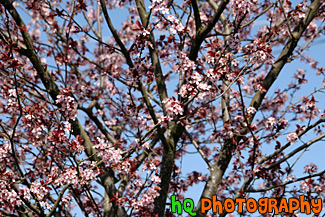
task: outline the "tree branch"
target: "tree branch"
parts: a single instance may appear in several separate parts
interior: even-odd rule
[[[261,104],[267,92],[270,88],[273,83],[274,83],[285,64],[287,63],[289,58],[292,54],[298,43],[298,42],[306,28],[317,14],[317,11],[320,6],[320,0],[314,0],[310,6],[308,11],[304,20],[297,25],[292,33],[292,37],[288,41],[283,49],[281,53],[273,65],[266,77],[262,83],[263,87],[267,90],[266,92],[261,91],[257,91],[252,100],[250,106],[254,107],[257,111]]]
[[[294,180],[292,180],[282,183],[281,184],[269,187],[257,190],[252,190],[254,189],[247,190],[247,192],[251,192],[253,193],[260,192],[264,192],[280,187],[285,186],[289,184],[295,183],[296,182],[305,180],[311,178],[320,176],[324,174],[325,174],[325,170],[324,170],[320,172],[315,174],[311,174],[307,176],[302,177]]]
[[[272,169],[293,156],[297,153],[306,148],[307,148],[316,142],[320,140],[325,137],[325,134],[323,134],[311,140],[300,146],[288,154],[287,155],[276,162],[270,165],[262,169],[264,170],[268,170]]]
[[[65,192],[69,187],[71,185],[65,185],[60,192],[58,197],[55,203],[48,214],[47,213],[46,217],[49,217],[53,215],[56,209],[59,205],[63,196]]]
[[[271,154],[267,156],[266,156],[258,162],[258,164],[262,164],[266,161],[276,156],[284,151],[284,150],[290,146],[292,145],[290,144],[292,143],[288,142],[286,144]],[[313,129],[319,124],[325,122],[325,119],[321,119],[319,120],[313,124],[309,126],[302,132],[301,132],[297,135],[298,137],[299,138],[312,129]]]
[[[198,34],[198,32],[201,27],[201,20],[199,11],[198,7],[197,2],[196,0],[191,0],[192,7],[194,12],[195,23],[196,27],[196,31]]]
[[[200,154],[204,161],[205,161],[209,168],[213,167],[212,166],[210,162],[207,158],[203,152],[200,148],[198,143],[194,140],[191,134],[186,130],[185,129],[185,134],[188,136],[192,143]]]
[[[41,61],[39,57],[36,53],[34,49],[33,43],[28,32],[23,30],[20,31],[22,35],[27,49],[25,56],[31,61],[34,67],[41,79],[43,83],[53,100],[55,101],[60,91],[58,87],[47,69],[43,66]],[[91,160],[99,162],[101,159],[97,156],[97,152],[94,148],[92,143],[86,132],[85,132],[78,119],[74,121],[70,120],[73,129],[73,133],[75,136],[80,135],[83,139],[83,145],[85,145],[85,151],[87,156],[91,156]],[[107,193],[112,197],[116,193],[116,189],[114,179],[114,172],[109,168],[105,174],[100,176],[103,185]],[[21,28],[26,28],[24,22],[16,10],[10,2],[5,0],[0,0],[0,2],[9,12],[15,21],[17,25]],[[118,208],[118,216],[126,216],[126,211],[122,208]],[[115,204],[115,202],[112,203]]]
[[[308,11],[304,20],[297,25],[293,32],[294,37],[290,38],[280,55],[276,61],[273,65],[270,71],[266,77],[263,82],[263,86],[266,90],[270,90],[269,89],[276,79],[285,64],[292,53],[304,31],[312,20],[317,15],[317,11],[320,6],[320,1],[316,0],[312,2],[312,3]],[[221,182],[223,175],[225,172],[232,157],[233,151],[235,150],[236,144],[227,139],[221,150],[217,160],[213,166],[211,170],[210,175],[206,183],[205,187],[201,196],[201,198],[212,198],[212,196],[217,190]],[[266,93],[258,91],[253,98],[250,106],[254,107],[257,111],[262,102]],[[201,202],[196,206],[196,210],[200,210],[201,206]],[[241,136],[234,139],[238,142],[242,138]],[[204,216],[207,214],[198,213],[197,217],[198,216]],[[249,186],[250,181],[245,185]],[[252,115],[251,122],[253,119],[254,115]],[[244,131],[247,132],[247,129]]]
[[[201,45],[207,35],[212,29],[218,21],[222,13],[226,7],[229,2],[229,0],[222,0],[218,8],[213,16],[205,27],[202,27],[198,30],[194,40],[193,41],[190,50],[189,59],[195,62]]]

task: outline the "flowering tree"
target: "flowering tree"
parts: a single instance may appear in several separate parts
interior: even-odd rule
[[[307,73],[318,82],[324,79],[324,68],[305,52],[324,31],[325,0],[302,1],[278,0],[192,0],[178,1],[166,0],[136,1],[99,0],[95,1],[75,0],[22,0],[18,1],[0,0],[0,80],[1,86],[0,113],[0,212],[2,216],[73,216],[75,212],[90,216],[174,216],[168,204],[171,194],[182,200],[190,187],[202,182],[201,198],[211,198],[215,194],[221,201],[227,198],[246,198],[256,193],[276,198],[303,195],[311,199],[324,193],[325,181],[324,165],[307,164],[302,172],[295,166],[298,159],[318,142],[324,140],[324,111],[319,106],[317,97],[324,89],[324,83],[308,82],[305,69],[299,68],[296,73],[284,72],[283,67],[291,62],[301,62],[311,66]],[[192,165],[182,165],[181,161],[194,147],[208,170],[190,171]],[[281,73],[288,73],[287,80],[279,82],[277,79]],[[202,203],[197,203],[195,210],[198,216],[207,215],[199,212]],[[308,92],[298,90],[309,86]],[[115,16],[117,9],[123,15]]]

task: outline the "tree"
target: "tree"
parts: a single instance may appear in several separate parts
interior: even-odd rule
[[[300,68],[294,73],[283,70],[285,64],[301,62],[311,66],[307,74],[318,81],[324,79],[324,68],[306,52],[315,40],[324,34],[325,2],[321,0],[295,2],[290,0],[258,1],[229,0],[185,1],[159,0],[112,1],[108,0],[89,1],[79,0],[24,0],[18,1],[0,0],[1,25],[0,32],[1,131],[0,136],[0,213],[4,216],[72,216],[75,212],[90,216],[173,216],[169,207],[170,195],[182,200],[191,186],[201,183],[204,187],[199,194],[201,198],[212,198],[215,194],[221,202],[228,198],[247,198],[257,194],[277,198],[304,195],[309,199],[324,195],[325,175],[313,162],[305,166],[303,175],[301,168],[295,167],[297,160],[317,143],[324,141],[324,113],[317,98],[324,90],[324,83],[308,82],[305,69]],[[181,165],[182,159],[188,157],[193,146],[208,170],[185,172],[190,170],[191,165]],[[206,216],[200,210],[202,203],[197,203],[195,210],[198,216]],[[284,73],[288,74],[284,82],[276,79]]]

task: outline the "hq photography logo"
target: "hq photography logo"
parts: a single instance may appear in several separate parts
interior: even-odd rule
[[[276,215],[283,213],[288,213],[293,214],[294,212],[298,212],[308,214],[314,213],[315,214],[319,214],[322,209],[322,200],[318,198],[310,200],[305,200],[305,196],[301,196],[298,198],[283,198],[279,199],[271,198],[261,198],[257,200],[253,198],[247,198],[249,199],[242,198],[232,199],[228,198],[223,201],[217,200],[217,196],[215,195],[211,198],[213,199],[203,198],[200,200],[201,204],[201,209],[195,213],[195,205],[192,199],[187,198],[183,201],[177,200],[175,195],[171,195],[171,209],[172,213],[180,214],[184,211],[191,216],[196,216],[197,212],[206,213],[212,210],[213,214],[214,213],[222,214],[224,211],[228,213],[232,213],[236,211],[241,215],[245,209],[250,213],[260,212],[260,214],[273,213]]]

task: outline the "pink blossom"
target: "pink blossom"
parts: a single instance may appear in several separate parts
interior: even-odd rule
[[[13,190],[9,191],[8,191],[6,195],[7,195],[6,201],[7,200],[15,205],[19,206],[23,203],[22,202],[15,191]]]
[[[311,22],[308,26],[304,34],[305,40],[309,40],[316,36],[318,32],[318,27],[316,23],[315,22]]]
[[[167,114],[169,117],[173,117],[175,115],[182,115],[183,113],[183,105],[177,100],[173,97],[172,98],[166,99],[162,102],[165,104]]]
[[[168,117],[164,116],[161,116],[159,119],[159,124],[160,122],[163,126],[167,126],[167,123],[172,120],[172,118],[167,116]]]
[[[77,104],[75,101],[75,99],[70,96],[71,91],[67,89],[62,89],[60,95],[57,96],[56,103],[61,105],[60,110],[66,118],[74,120],[76,119],[78,111],[77,110]]]
[[[297,142],[296,141],[298,138],[298,134],[297,136],[296,132],[291,132],[291,133],[287,135],[287,141],[291,143]]]
[[[287,178],[285,180],[285,182],[292,181],[296,181],[296,177],[292,175],[291,175],[287,176]]]
[[[117,169],[118,173],[125,174],[129,174],[131,171],[131,164],[129,160],[127,159],[125,160],[121,163],[118,165]]]
[[[151,181],[156,184],[159,184],[161,181],[162,180],[158,177],[160,176],[155,176],[154,174],[151,178]]]
[[[31,184],[31,186],[30,191],[36,195],[39,200],[42,200],[49,192],[50,191],[46,188],[40,183],[35,182]]]
[[[181,95],[184,99],[187,95],[194,96],[197,92],[197,91],[192,85],[188,84],[183,84],[185,85],[182,85],[179,91],[179,95]]]
[[[8,91],[9,97],[13,97],[13,98],[17,97],[17,91],[14,89],[9,89]]]
[[[183,52],[180,52],[179,56],[180,60],[180,62],[178,66],[177,67],[177,72],[184,73],[188,71],[194,70],[196,66],[194,62],[195,61],[190,60],[187,55]]]
[[[197,84],[199,84],[202,80],[202,76],[198,73],[196,72],[195,71],[191,77],[191,82]]]
[[[78,185],[79,183],[78,177],[78,173],[76,169],[74,168],[68,168],[63,174],[61,177],[65,177],[64,178],[62,181],[67,184]]]
[[[228,36],[228,40],[227,42],[230,48],[234,50],[239,51],[241,50],[241,46],[240,41],[238,38],[239,37],[230,36],[229,38]]]
[[[240,19],[245,16],[245,17],[249,17],[250,14],[252,9],[254,9],[254,4],[257,4],[257,1],[255,0],[231,0],[230,3],[231,7],[233,10],[233,14],[232,14],[234,18],[239,19]]]
[[[247,113],[250,115],[252,115],[256,113],[256,109],[255,108],[250,106],[250,107],[247,108]]]
[[[100,157],[101,155],[103,159],[106,164],[110,164],[117,165],[122,157],[121,154],[121,150],[117,148],[116,150],[110,143],[106,142],[102,139],[98,138],[98,144],[93,147],[98,150]]]
[[[301,190],[307,192],[312,190],[313,186],[314,183],[312,179],[308,179],[310,180],[304,180],[300,182],[300,186]]]
[[[311,163],[307,165],[304,167],[304,173],[316,173],[318,170],[317,164],[316,166],[314,163]]]
[[[276,124],[276,119],[274,117],[270,117],[266,120],[265,125],[266,129],[268,129],[272,130],[273,129],[275,124]]]
[[[64,121],[66,122],[63,122],[64,131],[67,133],[70,133],[71,129],[71,125],[68,121]]]
[[[147,120],[145,117],[141,116],[137,116],[136,118],[132,118],[130,121],[130,127],[137,129],[139,129],[143,130],[147,128],[148,127]]]
[[[169,10],[166,6],[167,2],[163,0],[153,0],[151,5],[147,8],[152,9],[152,13],[155,14],[159,12],[164,15],[165,15],[169,14]]]

